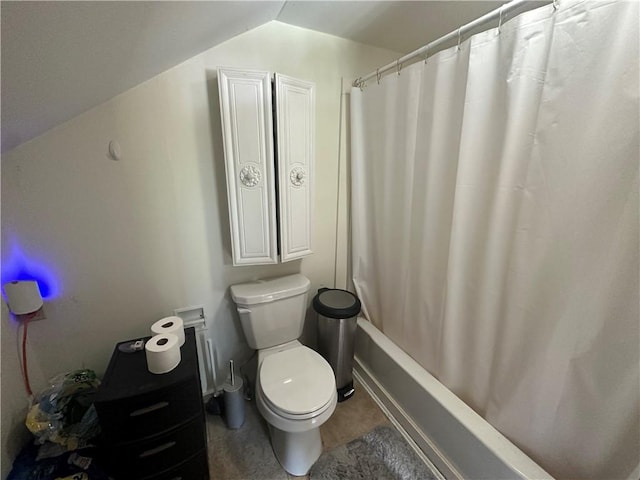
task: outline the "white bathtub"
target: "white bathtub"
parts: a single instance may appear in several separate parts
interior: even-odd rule
[[[355,376],[411,438],[419,448],[447,479],[539,479],[552,477],[499,432],[457,397],[370,323],[363,319],[358,319],[355,354]]]

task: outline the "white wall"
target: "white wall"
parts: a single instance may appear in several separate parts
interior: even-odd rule
[[[394,53],[273,21],[210,49],[2,156],[2,260],[8,261],[13,245],[19,245],[27,256],[46,263],[55,271],[62,287],[59,297],[46,303],[47,319],[29,326],[29,362],[34,390],[44,387],[44,380],[59,372],[88,366],[102,375],[116,342],[148,334],[149,324],[178,308],[197,304],[204,306],[210,331],[223,365],[230,358],[246,358],[249,354],[227,290],[230,284],[261,277],[301,272],[311,279],[313,292],[322,285],[333,286],[335,273],[339,158],[346,154],[340,139],[341,77],[354,78],[398,56]],[[317,83],[315,253],[308,258],[282,265],[258,267],[235,267],[231,266],[226,195],[217,90],[216,67],[225,66],[271,70]],[[12,459],[24,438],[19,434],[26,404],[17,358],[16,328],[2,308],[2,477],[8,472]],[[123,158],[117,162],[106,157],[109,140],[119,141]],[[313,316],[309,315],[305,338],[313,343]],[[340,196],[342,217],[346,208],[344,191]],[[339,277],[346,270],[339,264]]]

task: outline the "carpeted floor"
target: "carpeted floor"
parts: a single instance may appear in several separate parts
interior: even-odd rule
[[[246,423],[238,430],[228,430],[221,416],[207,415],[210,474],[211,480],[303,480],[308,477],[295,477],[287,474],[279,464],[273,453],[269,439],[267,425],[258,412],[255,401],[248,401],[246,405]],[[320,427],[323,447],[323,452],[329,452],[369,432],[379,425],[389,424],[388,420],[364,388],[355,382],[356,392],[352,398],[347,401],[338,404],[334,413],[328,421]]]
[[[338,404],[332,417],[320,427],[324,452],[307,477],[294,477],[284,471],[274,456],[269,439],[267,425],[258,412],[254,401],[246,402],[246,417],[244,425],[236,430],[227,429],[221,416],[207,415],[210,479],[215,480],[301,480],[309,479],[336,480],[364,479],[368,480],[403,479],[431,480],[435,478],[402,437],[391,424],[364,388],[356,383],[356,393],[350,400]]]
[[[323,454],[312,468],[309,475],[311,479],[326,480],[348,479],[353,480],[364,479],[391,480],[436,480],[435,476],[411,448],[399,432],[391,426],[382,425],[377,427],[370,432],[348,443]]]

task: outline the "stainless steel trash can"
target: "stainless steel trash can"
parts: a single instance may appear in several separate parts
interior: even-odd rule
[[[339,403],[351,397],[354,392],[352,372],[356,330],[357,324],[357,317],[361,309],[361,301],[353,294],[345,290],[321,288],[313,300],[313,307],[318,316],[318,351],[328,362],[334,371]]]

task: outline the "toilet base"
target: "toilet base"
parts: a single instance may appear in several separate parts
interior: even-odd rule
[[[271,439],[272,447],[277,459],[286,472],[295,476],[303,476],[307,474],[322,452],[322,445],[319,426],[310,430],[301,432],[284,432],[268,423]]]

